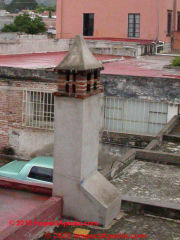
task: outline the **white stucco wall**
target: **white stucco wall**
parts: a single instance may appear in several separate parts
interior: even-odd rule
[[[15,54],[32,53],[53,52],[64,51],[68,51],[69,49],[69,40],[61,39],[55,40],[57,39],[50,38],[49,39],[47,35],[28,35],[8,34],[0,34],[0,43],[1,41],[0,48],[0,54]]]
[[[54,131],[39,130],[28,128],[24,128],[26,129],[18,130],[9,130],[9,143],[11,147],[15,150],[16,154],[30,159],[36,156],[52,156],[53,151],[54,135]]]

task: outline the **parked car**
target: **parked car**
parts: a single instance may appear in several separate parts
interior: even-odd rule
[[[52,184],[53,180],[53,158],[51,157],[36,157],[29,161],[30,162],[24,161],[20,161],[16,160],[4,165],[5,166],[0,167],[0,177],[5,177],[18,180],[24,180],[29,182],[44,183]]]

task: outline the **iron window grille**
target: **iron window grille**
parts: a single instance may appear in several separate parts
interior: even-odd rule
[[[46,129],[54,130],[54,97],[52,93],[53,92],[35,91],[24,90],[23,93],[23,126],[35,128]]]

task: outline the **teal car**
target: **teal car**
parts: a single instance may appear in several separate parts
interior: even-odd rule
[[[9,163],[1,167],[0,168],[0,177],[4,177],[19,180],[24,180],[29,182],[44,183],[52,184],[53,180],[53,158],[51,157],[36,157],[29,161],[30,162],[24,161],[20,161],[16,160]]]

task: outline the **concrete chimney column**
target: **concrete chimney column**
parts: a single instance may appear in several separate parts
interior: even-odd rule
[[[73,57],[71,51],[59,67],[59,75],[60,84],[59,91],[55,95],[55,133],[54,156],[53,196],[62,196],[64,201],[63,208],[63,216],[70,217],[78,220],[85,221],[98,222],[99,225],[107,226],[118,214],[120,210],[120,205],[121,201],[119,192],[106,178],[97,171],[98,166],[99,133],[102,120],[102,102],[103,95],[98,76],[90,80],[85,78],[86,74],[86,70],[84,66],[80,63],[81,68],[75,80],[65,76],[63,71],[71,65],[78,62],[73,59],[73,63],[69,64],[70,59],[75,56],[79,61],[78,50],[80,51],[82,61],[88,69],[88,63],[92,65],[99,64],[89,52],[83,52],[86,48],[85,41],[78,37],[73,46],[77,49]],[[76,84],[76,89],[80,89],[82,82],[85,87],[79,92],[73,91],[73,89],[64,87],[68,85]],[[96,84],[89,88],[88,84],[94,84],[95,81]],[[89,55],[88,61],[84,59]],[[83,79],[79,82],[78,79]],[[61,68],[63,64],[63,70]],[[94,72],[92,71],[93,76]]]

